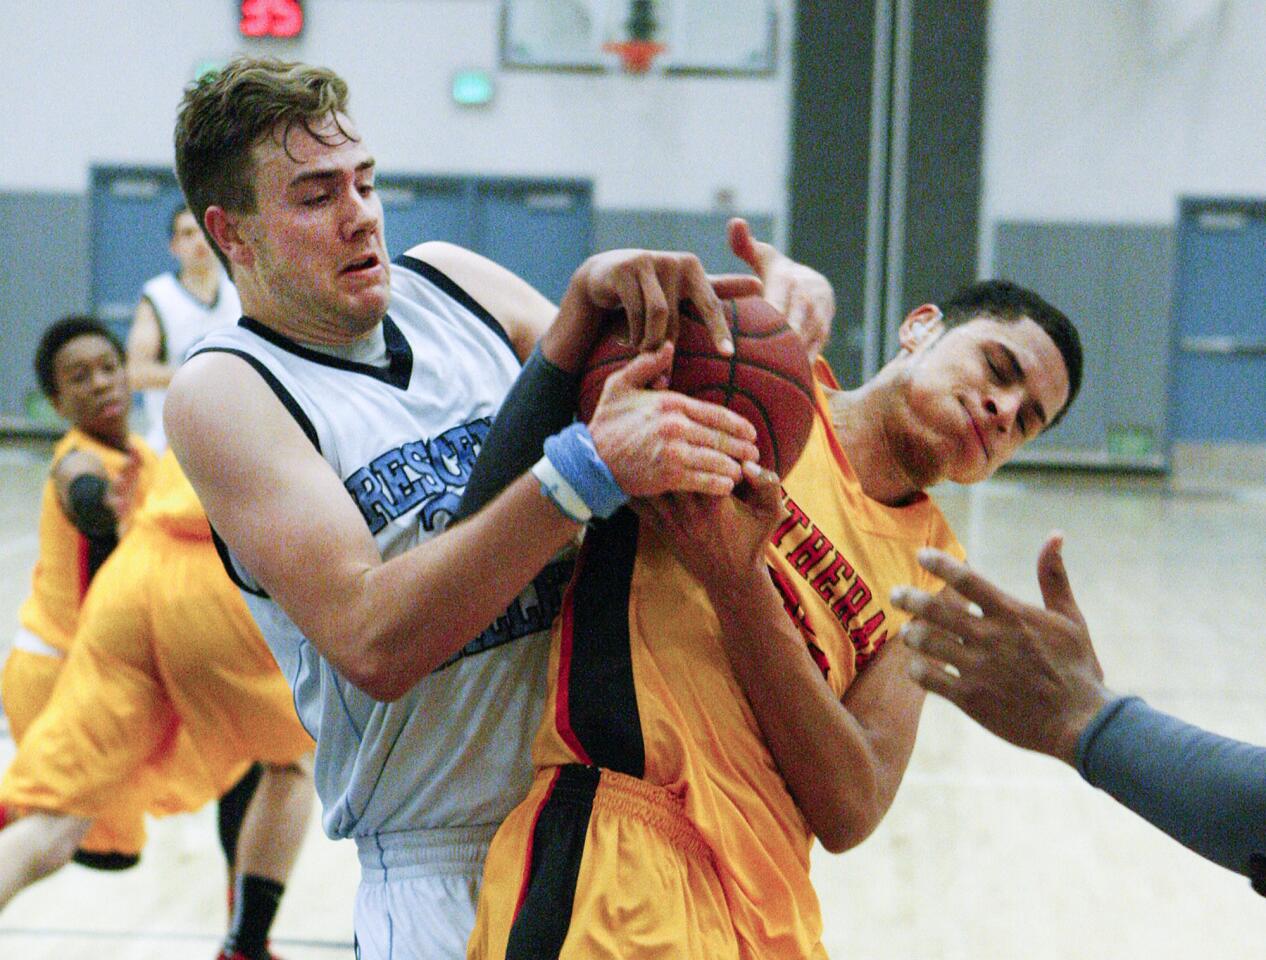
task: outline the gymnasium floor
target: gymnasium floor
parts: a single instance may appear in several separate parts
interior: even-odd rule
[[[1243,880],[1203,862],[1095,792],[1055,760],[1022,754],[975,727],[943,702],[929,702],[907,780],[887,820],[865,845],[840,857],[816,853],[814,870],[826,917],[826,947],[835,960],[1114,960],[1260,957],[1266,905]],[[977,567],[1025,597],[1037,597],[1032,564],[1045,534],[1056,526],[1068,534],[1064,555],[1110,682],[1192,721],[1252,742],[1266,742],[1266,472],[1254,469],[1235,478],[1183,476],[1176,481],[1013,472],[972,490],[945,488],[937,495]],[[20,895],[0,918],[0,959],[211,960],[224,927],[223,878],[211,809],[154,823],[142,866],[121,875],[101,875],[73,866]],[[350,910],[357,872],[353,847],[325,840],[315,821],[274,928],[274,947],[288,960],[351,957]],[[0,445],[0,651],[12,635],[35,555],[35,517],[47,448]],[[7,762],[13,746],[0,734],[0,762]]]

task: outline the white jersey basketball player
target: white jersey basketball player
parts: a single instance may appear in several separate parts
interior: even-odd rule
[[[235,323],[241,315],[241,305],[235,288],[219,264],[192,215],[183,206],[174,213],[169,224],[170,249],[180,269],[155,276],[144,284],[128,337],[128,374],[133,389],[141,390],[146,425],[144,438],[159,453],[167,447],[162,422],[163,400],[174,369],[184,360],[192,346],[209,331]]]

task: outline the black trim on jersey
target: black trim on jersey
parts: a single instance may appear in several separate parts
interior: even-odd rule
[[[310,419],[291,394],[264,363],[251,354],[236,348],[209,346],[195,350],[191,357],[203,353],[219,352],[233,355],[247,362],[261,377],[292,416],[319,453],[320,445],[316,430]],[[243,582],[239,576],[227,545],[211,525],[212,541],[220,560],[230,579],[239,589],[260,597],[268,597],[267,593],[257,586],[253,587]]]
[[[506,960],[541,960],[558,957],[568,932],[585,840],[600,775],[598,768],[579,765],[567,765],[562,767],[547,799],[542,807],[533,831],[529,876],[523,898],[510,929],[505,955]]]
[[[413,362],[412,350],[403,334],[389,315],[383,318],[383,330],[389,365],[384,368],[328,354],[296,342],[251,318],[244,315],[239,321],[239,326],[282,349],[308,361],[345,371],[368,376],[402,390],[407,388],[411,377]]]
[[[148,302],[155,316],[158,325],[160,342],[157,360],[162,363],[169,362],[166,331],[162,316],[157,305],[149,295],[142,293],[141,300]]]
[[[622,508],[609,521],[593,525],[586,537],[572,588],[572,643],[568,690],[568,711],[571,728],[593,764],[639,778],[644,777],[645,751],[633,674],[629,614],[630,587],[638,548],[638,518],[629,508]]]
[[[268,598],[268,594],[260,587],[246,584],[238,574],[237,569],[227,545],[218,534],[214,527],[209,524],[214,548],[227,574],[234,585],[241,590],[262,598]]]
[[[396,265],[418,274],[438,287],[446,294],[474,314],[500,338],[518,359],[518,354],[508,334],[497,319],[451,278],[434,266],[421,260],[401,254],[391,262]]]

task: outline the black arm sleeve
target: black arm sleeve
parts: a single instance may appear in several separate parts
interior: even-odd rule
[[[107,481],[95,474],[82,474],[73,479],[68,486],[69,518],[73,524],[87,539],[89,547],[88,555],[89,577],[93,575],[117,544],[117,519],[113,511],[105,502],[108,485]]]
[[[1231,870],[1250,877],[1255,891],[1266,896],[1266,749],[1215,735],[1155,710],[1136,697],[1123,697],[1102,708],[1078,740],[1075,765],[1084,778],[1195,852]]]
[[[454,520],[459,520],[474,514],[541,458],[544,440],[566,426],[574,419],[579,376],[568,373],[552,363],[542,355],[538,346],[531,354],[507,396],[484,443],[470,477]]]

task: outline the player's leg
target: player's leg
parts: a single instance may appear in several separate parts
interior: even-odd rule
[[[286,884],[304,838],[313,804],[313,790],[310,759],[306,757],[292,765],[261,765],[261,774],[243,819],[235,853],[236,872],[233,881],[233,909],[228,933],[221,957],[234,960],[266,960],[269,956],[267,946],[268,936]]]
[[[146,567],[151,563],[140,530],[125,539],[98,572],[82,610],[76,638],[47,706],[31,725],[0,785],[0,805],[26,815],[0,834],[3,838],[21,826],[18,837],[36,846],[43,844],[51,851],[34,871],[26,865],[31,859],[0,857],[0,885],[13,892],[42,870],[64,863],[61,832],[36,828],[45,820],[37,814],[64,815],[51,821],[64,826],[68,815],[83,824],[115,821],[125,852],[138,853],[143,839],[142,811],[148,803],[146,771],[173,754],[180,739],[180,723],[164,695],[150,650]],[[202,761],[195,756],[187,766],[191,772],[180,793],[163,799],[163,812],[195,808],[218,794],[218,786],[204,775]],[[74,841],[80,842],[86,831],[77,828]]]
[[[82,838],[91,826],[91,820],[69,815],[36,811],[17,819],[0,832],[0,910],[22,889],[55,872],[71,860]]]
[[[169,539],[163,549],[163,588],[152,607],[155,655],[165,682],[165,691],[197,751],[217,776],[251,762],[263,763],[260,780],[244,816],[234,852],[233,909],[223,957],[251,960],[267,957],[266,937],[307,827],[314,794],[308,757],[314,744],[296,718],[293,696],[236,588],[231,584],[210,541]]]

